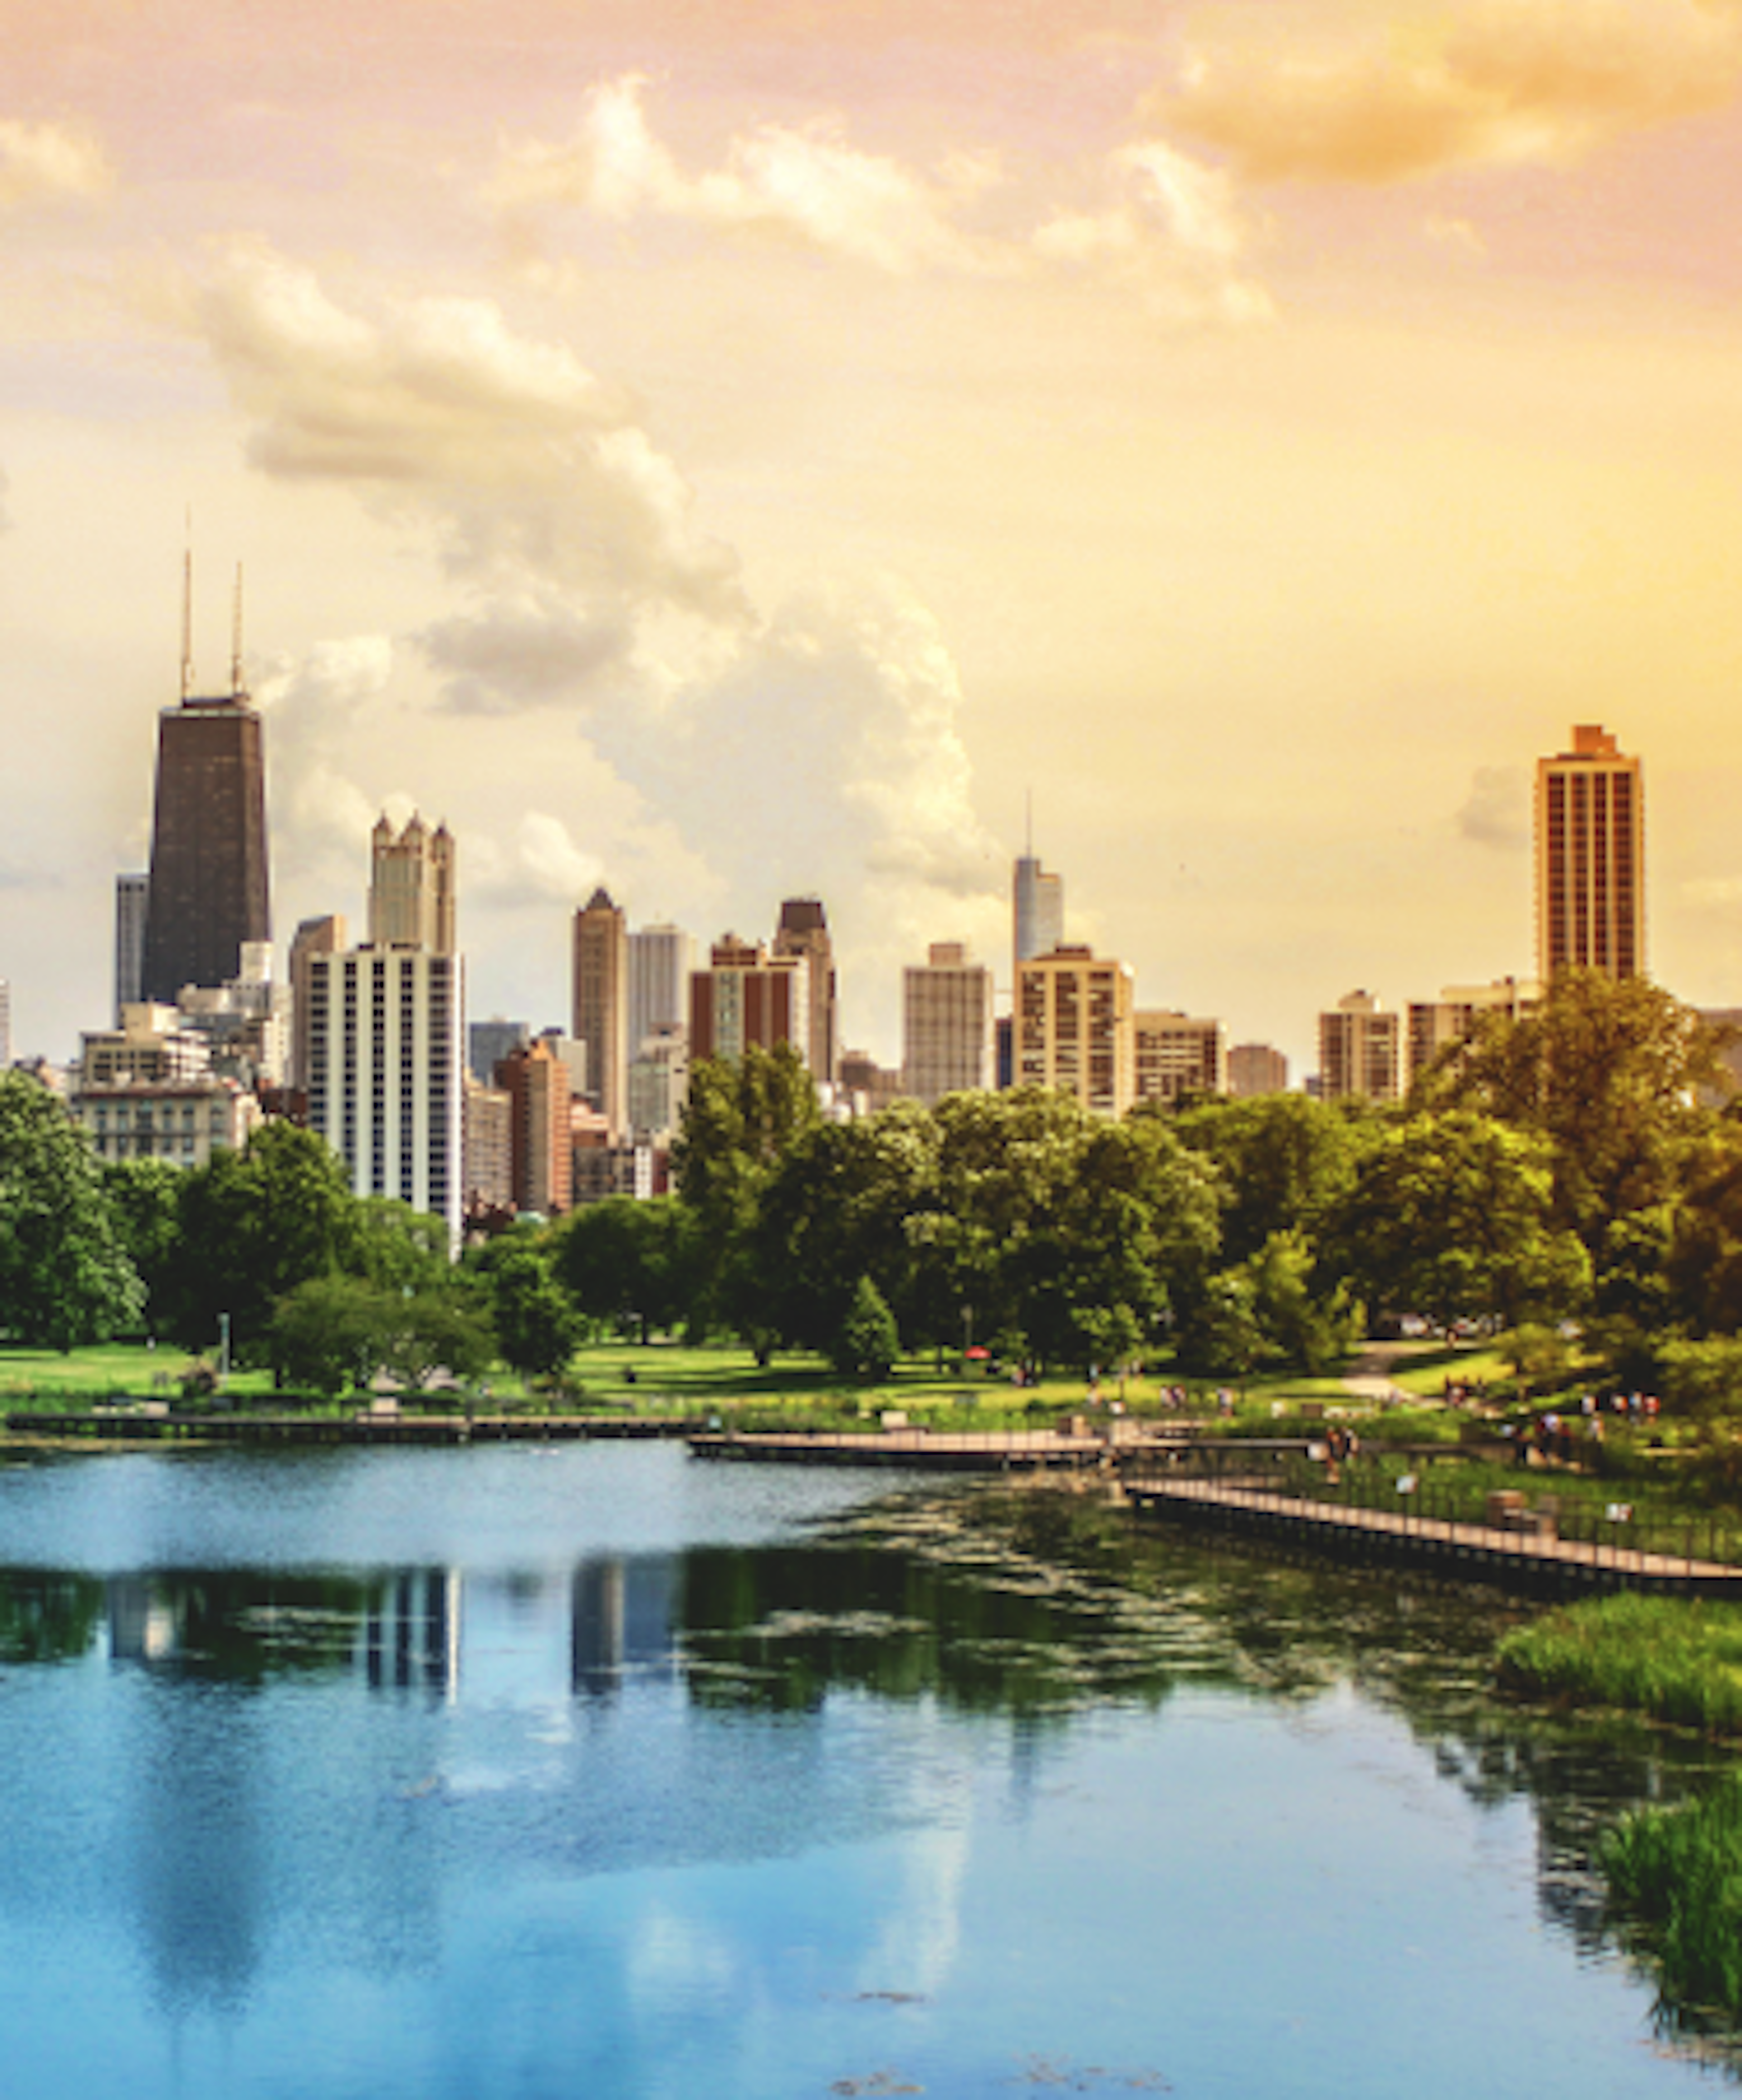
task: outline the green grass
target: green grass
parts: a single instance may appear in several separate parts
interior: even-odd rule
[[[1742,1772],[1731,1771],[1705,1798],[1674,1807],[1640,1810],[1624,1818],[1603,1842],[1601,1857],[1613,1904],[1621,1918],[1625,1936],[1652,1959],[1672,2014],[1685,2018],[1712,2014],[1734,2018],[1742,2012]]]
[[[1418,1398],[1440,1398],[1448,1379],[1457,1383],[1482,1383],[1490,1399],[1510,1398],[1516,1385],[1511,1367],[1498,1352],[1491,1348],[1445,1345],[1426,1348],[1396,1360],[1387,1374],[1397,1387]]]
[[[1496,1653],[1501,1683],[1530,1695],[1558,1697],[1574,1705],[1621,1710],[1713,1734],[1742,1736],[1742,1612],[1727,1604],[1622,1594],[1559,1608],[1505,1635]]]
[[[77,1349],[64,1355],[51,1350],[0,1344],[0,1399],[12,1407],[27,1406],[34,1399],[49,1406],[120,1396],[175,1398],[177,1377],[192,1361],[183,1351],[166,1343],[152,1351],[142,1343],[115,1343]],[[230,1390],[247,1397],[267,1392],[271,1382],[267,1372],[234,1372]]]

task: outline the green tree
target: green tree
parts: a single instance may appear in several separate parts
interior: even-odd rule
[[[869,1382],[886,1379],[899,1353],[899,1337],[893,1313],[871,1278],[862,1276],[854,1288],[852,1301],[832,1342],[831,1357],[840,1373]]]
[[[765,1363],[778,1336],[751,1246],[764,1193],[781,1159],[821,1121],[814,1083],[800,1058],[791,1045],[781,1044],[770,1052],[752,1046],[736,1060],[703,1059],[691,1068],[688,1099],[671,1159],[677,1191],[696,1219],[702,1257],[698,1308],[708,1320],[723,1321],[743,1336]]]
[[[612,1198],[576,1210],[558,1228],[556,1261],[558,1275],[584,1317],[635,1329],[642,1342],[686,1320],[695,1297],[701,1264],[695,1215],[677,1198]]]
[[[583,1317],[558,1279],[549,1253],[542,1243],[517,1233],[496,1242],[501,1251],[487,1268],[495,1330],[502,1358],[512,1369],[527,1377],[558,1379],[565,1372],[584,1332]]]
[[[1579,1308],[1588,1292],[1591,1267],[1581,1246],[1570,1233],[1555,1230],[1551,1148],[1546,1138],[1466,1110],[1417,1114],[1387,1129],[1361,1162],[1331,1228],[1338,1266],[1374,1308],[1418,1313],[1444,1332],[1466,1321],[1512,1327],[1529,1318],[1559,1318]]]
[[[241,1362],[272,1362],[273,1320],[277,1304],[304,1282],[356,1271],[360,1264],[357,1212],[342,1164],[316,1134],[280,1121],[268,1121],[258,1127],[242,1151],[217,1153],[208,1165],[187,1174],[182,1191],[179,1255],[170,1284],[176,1339],[192,1349],[209,1349],[219,1332],[220,1315],[228,1315],[233,1355]]]
[[[1324,1103],[1301,1093],[1281,1093],[1197,1104],[1170,1119],[1180,1142],[1214,1166],[1222,1208],[1221,1251],[1225,1261],[1234,1264],[1257,1255],[1274,1233],[1303,1235],[1312,1244],[1352,1185],[1359,1160],[1383,1127],[1379,1116],[1365,1103]]]
[[[126,1330],[139,1318],[143,1303],[143,1286],[128,1256],[87,1140],[72,1122],[61,1100],[24,1074],[0,1074],[0,1325],[15,1341],[66,1351]]]
[[[1643,978],[1615,981],[1592,971],[1569,971],[1557,977],[1540,1010],[1519,1019],[1487,1016],[1466,1040],[1448,1047],[1416,1083],[1413,1105],[1427,1110],[1457,1108],[1480,1113],[1541,1136],[1550,1148],[1555,1224],[1577,1233],[1599,1263],[1613,1221],[1674,1198],[1691,1149],[1712,1127],[1713,1111],[1700,1103],[1730,1087],[1720,1057],[1725,1037],[1690,1008]]]
[[[387,1293],[361,1277],[328,1274],[302,1282],[278,1303],[273,1315],[271,1349],[288,1385],[333,1397],[346,1390],[365,1388],[380,1362],[390,1313]]]
[[[143,1320],[148,1334],[169,1332],[172,1316],[171,1292],[179,1250],[179,1210],[184,1171],[163,1158],[129,1158],[101,1165],[99,1172],[118,1238],[143,1287]]]

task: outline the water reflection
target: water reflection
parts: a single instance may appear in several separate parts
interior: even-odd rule
[[[117,1701],[109,1721],[81,1723],[104,1737],[113,1845],[83,1849],[64,1821],[78,1805],[44,1772],[0,1860],[0,1916],[89,1902],[119,1873],[130,1928],[161,2006],[235,2010],[293,1941],[368,1974],[422,1973],[436,1963],[456,1877],[497,1885],[780,1859],[893,1834],[906,1846],[906,1894],[876,1924],[888,1951],[911,1942],[906,1979],[942,1978],[955,1960],[972,1850],[959,1805],[962,1757],[1002,1773],[1001,1814],[1023,1825],[1040,1816],[1056,1762],[1081,1716],[1157,1710],[1189,1688],[1236,1694],[1263,1714],[1312,1714],[1340,1687],[1401,1720],[1443,1782],[1485,1812],[1527,1804],[1533,1815],[1537,1912],[1588,1955],[1604,1946],[1602,1891],[1590,1865],[1597,1836],[1625,1806],[1681,1793],[1712,1766],[1708,1749],[1645,1731],[1559,1719],[1501,1703],[1488,1688],[1491,1643],[1517,1608],[1498,1599],[1143,1534],[1089,1497],[1039,1492],[893,1498],[796,1541],[576,1557],[534,1568],[276,1571],[149,1569],[99,1578],[38,1568],[0,1570],[0,1659],[12,1683],[33,1674]],[[836,1704],[847,1714],[907,1709],[904,1729],[849,1745],[810,1723]],[[889,1951],[864,1973],[898,1973]],[[939,1719],[986,1724],[954,1736]]]

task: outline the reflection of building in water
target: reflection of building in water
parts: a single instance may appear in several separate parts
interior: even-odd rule
[[[673,1630],[677,1581],[676,1558],[668,1555],[586,1561],[576,1567],[572,1581],[571,1681],[574,1691],[602,1696],[618,1690],[626,1676],[668,1682],[675,1674],[676,1640]]]
[[[162,1586],[139,1576],[112,1577],[106,1585],[110,1657],[112,1660],[149,1663],[174,1659],[181,1650],[184,1628],[183,1593],[179,1590],[166,1595]]]
[[[368,1681],[371,1686],[437,1689],[452,1699],[459,1687],[461,1580],[458,1569],[430,1569],[403,1572],[388,1580],[369,1608],[365,1623],[364,1650]]]

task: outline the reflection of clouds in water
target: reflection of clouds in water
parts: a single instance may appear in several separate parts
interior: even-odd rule
[[[655,1900],[633,1926],[625,1960],[625,1979],[630,1999],[638,2012],[658,2016],[669,2010],[675,2002],[699,1996],[723,1996],[734,1986],[741,1960],[740,1948],[733,1938],[694,1913],[680,1911],[664,1900]]]
[[[932,1998],[947,1983],[959,1955],[961,1937],[961,1900],[972,1850],[972,1820],[959,1815],[954,1820],[918,1833],[902,1844],[899,1895],[883,1919],[877,1939],[858,1965],[858,1988],[864,1993],[898,1992]]]

